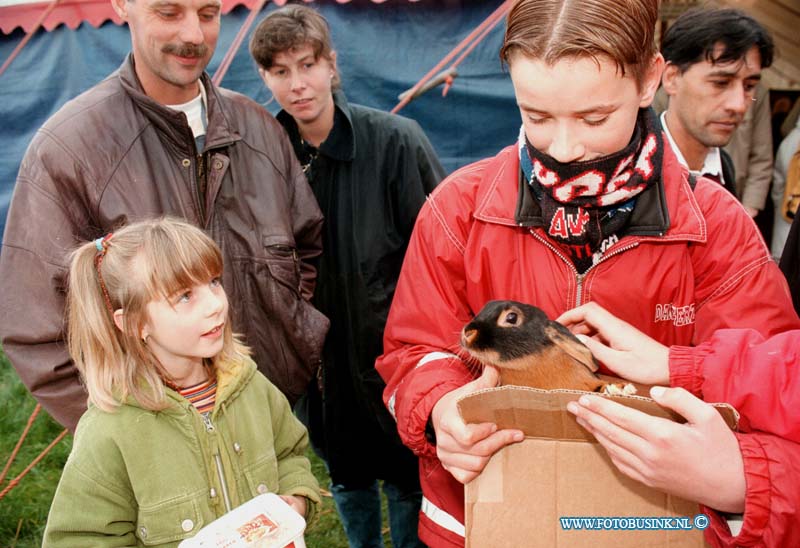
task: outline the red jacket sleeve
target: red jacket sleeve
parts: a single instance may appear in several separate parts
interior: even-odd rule
[[[746,482],[745,510],[742,529],[737,536],[733,537],[725,519],[714,511],[707,508],[701,509],[710,516],[710,525],[704,537],[711,545],[719,548],[748,547],[779,547],[800,546],[800,449],[797,443],[766,433],[754,432],[736,434],[743,457]]]
[[[736,328],[752,328],[767,336],[793,329],[800,329],[800,320],[794,311],[787,283],[774,261],[756,225],[736,199],[716,182],[701,178],[697,183],[694,194],[706,223],[707,241],[690,246],[694,276],[696,303],[695,330],[692,343],[697,345],[706,341],[719,329]]]
[[[800,404],[800,378],[796,373],[800,360],[800,331],[793,330],[765,339],[758,331],[747,329],[717,331],[709,341],[697,347],[671,347],[670,352],[670,366],[671,384],[685,387],[706,401],[730,403],[741,413],[741,428],[747,432],[737,434],[745,468],[746,492],[744,521],[742,529],[736,537],[732,537],[727,524],[722,517],[707,509],[712,518],[707,538],[711,545],[721,547],[744,546],[800,546],[800,540],[800,464],[800,425],[796,409]]]
[[[800,377],[797,373],[800,368],[800,330],[792,330],[766,339],[757,331],[749,329],[732,329],[717,331],[709,341],[696,347],[671,347],[669,361],[672,386],[681,386],[707,402],[726,402],[736,408],[750,428],[772,433],[800,443],[800,422],[798,412],[800,408]]]
[[[474,377],[457,355],[460,329],[471,317],[465,294],[465,277],[463,263],[464,239],[469,218],[445,220],[443,213],[437,207],[437,197],[443,201],[469,199],[456,193],[453,185],[445,181],[434,192],[420,212],[410,240],[384,334],[384,354],[376,361],[376,368],[387,384],[383,399],[395,418],[402,441],[418,455],[435,456],[435,447],[425,439],[425,427],[433,407],[442,396],[470,381]],[[466,206],[449,209],[469,212],[473,208]]]

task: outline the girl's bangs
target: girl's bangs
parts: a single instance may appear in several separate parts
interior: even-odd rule
[[[222,274],[223,264],[220,250],[209,237],[201,233],[190,233],[178,231],[166,231],[158,230],[150,241],[143,249],[144,272],[149,272],[149,278],[145,283],[150,299],[157,299],[170,296],[182,290],[205,283]]]

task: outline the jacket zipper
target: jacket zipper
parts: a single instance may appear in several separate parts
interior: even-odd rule
[[[232,509],[226,480],[219,451],[215,451],[213,456],[214,456],[215,463],[225,506],[226,512],[230,512]],[[208,414],[201,415],[207,432],[212,433],[216,430]]]
[[[598,265],[611,257],[638,246],[640,242],[636,241],[617,249],[610,253],[603,255],[598,262],[591,266],[583,274],[579,274],[573,263],[556,248],[536,233],[533,228],[528,228],[531,235],[542,243],[552,251],[556,255],[564,261],[566,265],[570,268],[575,275],[576,283],[576,297],[574,306],[577,307],[583,304],[583,281],[590,271]]]
[[[201,219],[201,224],[205,227],[206,216],[205,197],[207,193],[207,184],[204,184],[203,179],[205,175],[205,171],[204,167],[205,163],[204,158],[202,153],[198,153],[196,157],[196,170],[195,192],[197,197]],[[201,185],[205,188],[205,192],[201,192]]]
[[[303,282],[302,275],[302,270],[300,266],[300,262],[298,253],[296,248],[292,248],[293,261],[298,278],[298,282],[297,291],[298,295],[302,298],[302,286]]]

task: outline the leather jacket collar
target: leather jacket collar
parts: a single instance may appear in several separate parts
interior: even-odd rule
[[[136,74],[133,53],[129,53],[125,60],[117,72],[117,76],[123,88],[142,111],[148,119],[173,146],[185,155],[195,153],[193,134],[183,113],[167,108],[146,95]],[[205,150],[226,146],[241,139],[240,135],[233,127],[226,115],[219,91],[213,84],[205,71],[201,76],[201,84],[206,88],[208,124],[205,142]]]

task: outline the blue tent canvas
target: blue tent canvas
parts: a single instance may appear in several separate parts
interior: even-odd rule
[[[398,103],[397,95],[413,86],[466,36],[486,19],[502,2],[440,0],[415,2],[352,3],[314,2],[330,24],[344,89],[350,101],[389,111]],[[3,227],[20,162],[35,131],[66,102],[97,83],[119,67],[131,46],[127,28],[108,22],[97,28],[84,24],[73,30],[63,24],[49,32],[38,32],[0,78],[0,147],[0,231]],[[458,67],[458,76],[445,98],[437,87],[413,101],[399,113],[418,121],[429,137],[448,172],[482,158],[491,156],[515,140],[520,122],[509,77],[502,69],[498,54],[505,26],[501,21]],[[244,93],[275,113],[278,108],[257,73],[246,46],[249,34],[234,58],[222,82],[222,86]],[[223,16],[220,38],[208,72],[214,74],[250,11],[243,5]],[[20,28],[8,35],[0,35],[0,60],[6,60],[25,34]],[[274,4],[268,4],[256,20],[277,8]]]

